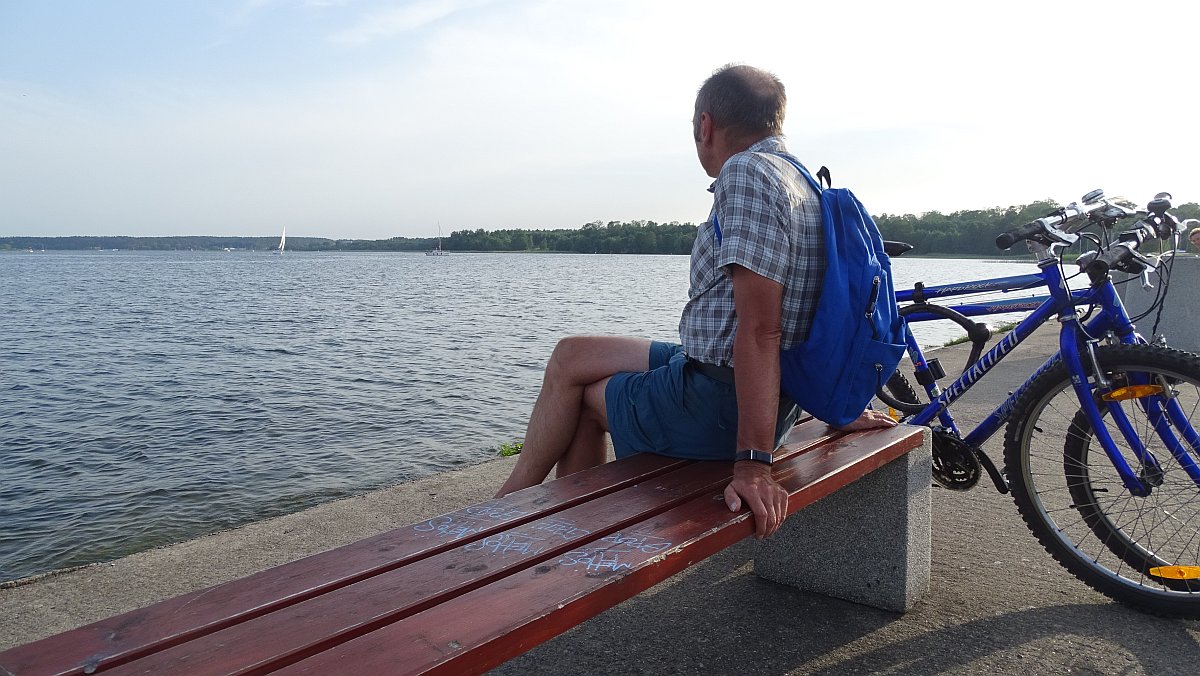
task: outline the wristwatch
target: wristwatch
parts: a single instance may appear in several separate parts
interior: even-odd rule
[[[735,455],[735,461],[749,460],[766,464],[771,466],[773,462],[773,455],[771,452],[753,449],[739,450]]]

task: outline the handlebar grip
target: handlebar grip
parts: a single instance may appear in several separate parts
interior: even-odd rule
[[[1044,231],[1044,224],[1039,220],[1027,224],[1003,233],[996,237],[995,242],[998,248],[1005,250],[1009,249],[1016,242],[1028,239],[1034,235],[1038,234]]]
[[[1127,260],[1133,257],[1137,242],[1125,242],[1114,246],[1110,249],[1096,256],[1092,261],[1087,264],[1086,270],[1089,275],[1100,276],[1107,275],[1112,268],[1118,268]]]

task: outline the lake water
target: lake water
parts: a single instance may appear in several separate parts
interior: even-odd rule
[[[576,333],[612,333],[676,340],[678,315],[687,296],[687,256],[465,254],[429,258],[421,254],[373,253],[125,252],[0,253],[0,582],[63,567],[105,560],[494,457],[500,443],[521,439],[546,359],[559,336]],[[894,261],[897,287],[1035,272],[1032,261],[900,259]],[[939,345],[962,331],[920,324],[921,342]]]

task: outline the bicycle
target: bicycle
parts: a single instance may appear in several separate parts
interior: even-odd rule
[[[1138,249],[1152,238],[1177,242],[1187,225],[1170,213],[1170,194],[1160,193],[1142,213],[1107,199],[1099,189],[1060,210],[996,237],[1002,250],[1024,240],[1038,260],[1039,273],[896,291],[906,323],[949,319],[966,328],[973,347],[962,374],[944,388],[937,384],[946,374],[937,359],[927,359],[908,328],[906,339],[914,377],[927,396],[925,403],[899,370],[878,393],[879,399],[898,411],[901,421],[933,428],[934,482],[955,491],[973,488],[985,471],[1001,493],[1012,493],[1020,514],[1045,549],[1075,577],[1112,598],[1161,615],[1200,618],[1200,437],[1192,421],[1200,419],[1200,356],[1144,341],[1120,301],[1111,272],[1121,271],[1148,284],[1151,269],[1160,274],[1162,291],[1169,284],[1170,256],[1149,257]],[[963,437],[948,409],[951,405],[1052,316],[1061,323],[1059,349],[973,430]],[[990,331],[971,316],[1027,309],[1032,312],[984,354]],[[1045,296],[953,305],[934,304],[936,299],[999,291],[1008,293],[1039,287],[1049,292]],[[981,445],[1004,427],[1004,472],[998,470]],[[1062,254],[1068,246],[1091,241],[1093,248],[1076,259],[1081,272],[1068,276]],[[1114,233],[1119,220],[1138,217],[1132,229]],[[1068,282],[1083,274],[1087,287],[1072,290]],[[888,243],[893,255],[909,245]],[[1161,309],[1163,292],[1150,310]]]

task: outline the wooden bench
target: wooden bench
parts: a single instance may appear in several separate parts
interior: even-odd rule
[[[720,497],[730,475],[729,463],[693,462],[641,454],[219,585],[187,594],[0,653],[0,674],[253,673],[479,673],[522,653],[753,533],[750,512],[730,513]],[[929,456],[922,429],[906,427],[845,434],[812,420],[793,429],[773,473],[789,492],[789,514],[887,465],[905,486],[923,485],[926,514],[924,543],[907,546],[925,559],[928,584],[928,464],[905,468],[906,453],[919,447]],[[850,515],[837,508],[830,531],[845,530],[847,522],[870,523],[873,512],[898,512],[893,500]],[[789,546],[776,534],[757,565],[788,572]],[[874,582],[842,569],[831,576],[868,590]],[[857,554],[862,535],[845,545],[864,564],[880,558],[879,553]],[[897,575],[895,556],[886,559],[875,578]],[[893,550],[894,525],[877,539]],[[923,591],[919,579],[907,593],[908,597]]]

